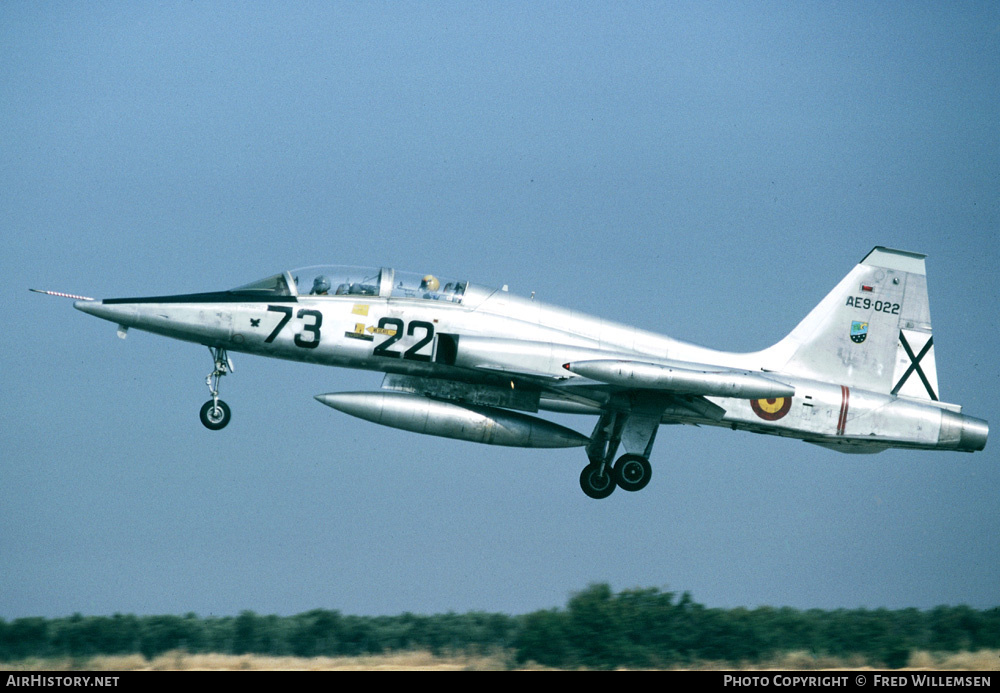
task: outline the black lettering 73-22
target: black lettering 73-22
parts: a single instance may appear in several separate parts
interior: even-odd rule
[[[403,328],[404,324],[402,320],[397,318],[384,317],[379,320],[378,327],[382,329],[391,328],[393,331],[389,338],[374,347],[373,355],[391,358],[401,358],[410,360],[427,362],[431,360],[431,355],[416,353],[433,340],[434,332],[434,324],[424,321],[411,321],[406,330],[405,335],[413,336],[422,331],[423,335],[419,340],[403,352],[396,351],[390,348],[397,342],[401,340],[404,334]]]
[[[295,335],[293,340],[295,345],[302,348],[315,348],[319,345],[321,336],[320,330],[322,323],[322,312],[308,309],[300,309],[295,317],[302,318],[313,318],[313,324],[303,324],[303,332]],[[291,319],[294,310],[288,306],[282,306],[268,305],[268,311],[281,313],[282,317],[274,329],[264,341],[268,344],[272,342]],[[304,334],[309,336],[304,338]]]

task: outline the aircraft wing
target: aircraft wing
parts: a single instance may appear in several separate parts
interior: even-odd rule
[[[484,376],[500,376],[528,382],[543,388],[567,389],[572,386],[586,385],[591,386],[604,385],[603,391],[637,390],[679,395],[734,397],[746,399],[789,397],[794,394],[794,388],[763,373],[608,351],[592,346],[470,336],[446,335],[447,349],[439,349],[437,362]]]
[[[794,388],[761,373],[631,354],[610,352],[591,346],[469,336],[445,335],[448,349],[439,349],[438,363],[481,373],[499,374],[550,384],[567,380],[576,381],[573,375],[617,388],[652,390],[676,394],[752,398],[788,397],[794,395]]]
[[[391,375],[386,377],[382,388],[418,393],[434,398],[533,411],[542,408],[557,411],[599,414],[607,409],[634,410],[639,401],[644,409],[659,409],[664,420],[697,417],[721,421],[726,410],[705,398],[710,396],[749,399],[766,399],[793,396],[794,388],[762,373],[608,351],[589,346],[467,336],[446,335],[446,348],[438,352],[437,362],[453,367],[454,379]]]
[[[672,362],[668,365],[625,359],[601,359],[565,363],[564,369],[593,380],[624,388],[650,390],[675,394],[763,399],[794,396],[794,388],[765,376],[747,371],[714,368],[710,369],[694,364]]]
[[[566,380],[565,374],[551,374],[506,366],[486,364],[482,364],[474,368],[479,372],[493,374],[502,377],[516,379],[543,384],[551,384],[560,382]]]

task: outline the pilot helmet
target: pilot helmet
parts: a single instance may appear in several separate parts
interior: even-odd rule
[[[440,285],[439,280],[435,276],[428,274],[423,277],[421,285],[421,288],[426,289],[432,291],[437,291]]]
[[[315,277],[311,293],[316,294],[327,294],[330,289],[330,283],[327,277],[323,275]]]

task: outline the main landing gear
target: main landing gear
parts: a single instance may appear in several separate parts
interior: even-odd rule
[[[233,364],[224,348],[218,347],[209,347],[213,357],[215,368],[206,378],[206,383],[211,394],[212,398],[203,405],[200,411],[200,418],[203,425],[210,430],[220,430],[228,424],[231,418],[231,412],[229,406],[218,397],[219,391],[220,378],[228,373],[234,372]]]
[[[580,477],[580,485],[586,495],[595,499],[607,498],[617,486],[632,493],[646,487],[651,477],[651,466],[648,459],[660,418],[660,410],[648,407],[640,408],[635,406],[629,411],[606,410],[596,425],[586,449],[590,462],[583,470]],[[612,461],[624,437],[627,449],[643,450],[644,454],[623,454],[612,466]]]
[[[648,484],[651,477],[651,465],[646,458],[636,454],[626,454],[619,458],[614,467],[614,475],[617,485],[624,490],[633,492],[641,490]]]
[[[633,492],[643,489],[648,484],[651,477],[651,465],[645,457],[633,454],[627,454],[620,457],[613,467],[603,462],[592,462],[583,469],[580,478],[581,487],[584,493],[593,499],[602,499],[607,497],[615,490],[616,486],[628,491]]]
[[[614,479],[612,470],[601,462],[588,464],[583,470],[580,477],[580,482],[583,492],[588,496],[595,499],[607,498],[615,489],[616,483]]]

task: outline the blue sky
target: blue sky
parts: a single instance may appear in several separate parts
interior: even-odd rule
[[[0,194],[4,239],[0,345],[0,617],[127,613],[295,613],[318,607],[360,614],[481,610],[517,613],[556,606],[590,582],[686,591],[710,606],[873,607],[996,606],[1000,572],[1000,470],[996,440],[979,454],[889,451],[875,456],[846,456],[798,442],[715,429],[663,427],[653,454],[653,481],[645,491],[592,502],[577,487],[583,452],[497,448],[404,433],[345,416],[315,402],[315,393],[378,388],[381,376],[235,355],[236,373],[222,384],[235,418],[221,433],[197,423],[211,364],[207,349],[134,331],[120,342],[113,326],[73,310],[70,302],[28,293],[29,286],[103,297],[226,289],[292,267],[324,263],[382,266],[470,279],[719,349],[756,350],[779,340],[876,244],[926,253],[941,397],[997,425],[1000,194],[1000,10],[995,3],[44,3],[8,2],[0,6]],[[588,433],[593,420],[563,415],[557,421]]]

